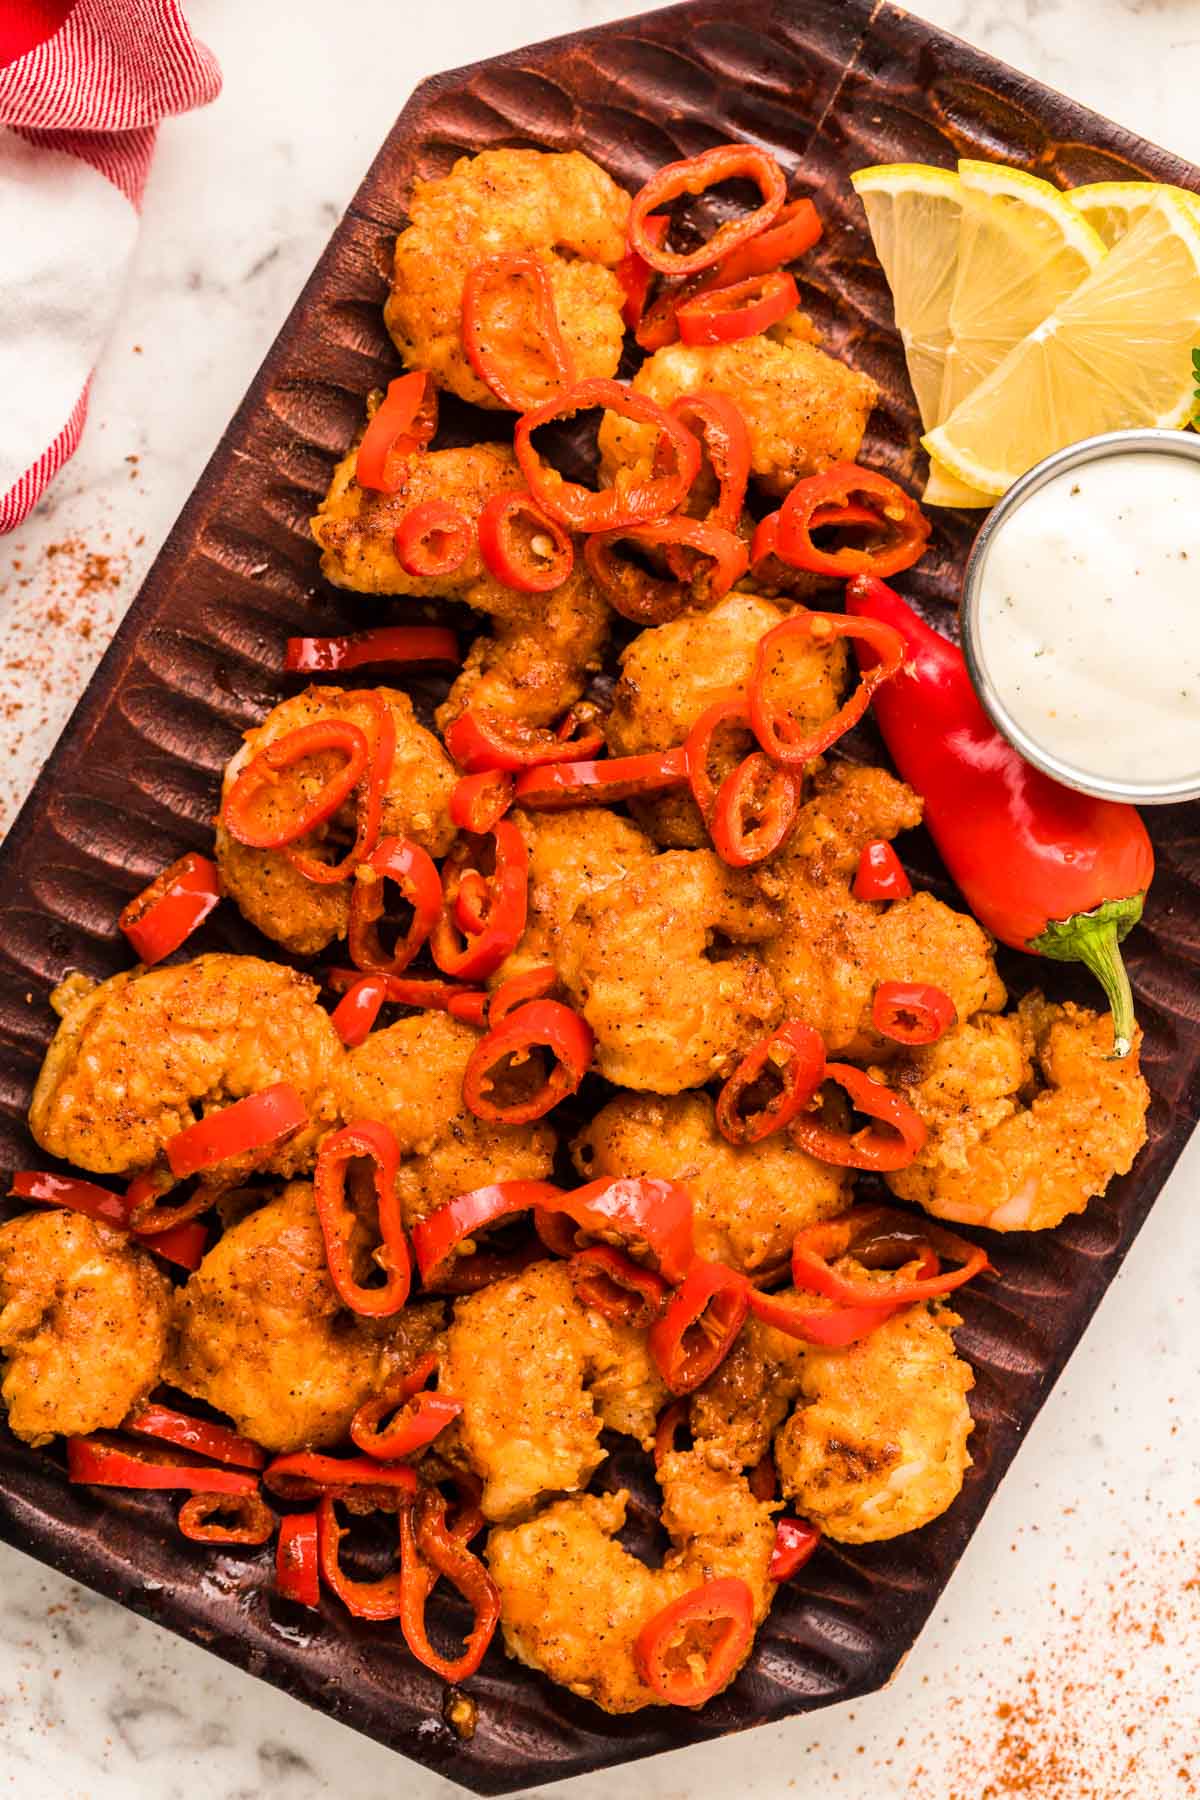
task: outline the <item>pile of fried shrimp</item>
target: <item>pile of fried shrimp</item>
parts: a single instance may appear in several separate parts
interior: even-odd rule
[[[498,1629],[507,1654],[611,1713],[702,1704],[737,1677],[781,1582],[796,1581],[823,1539],[863,1545],[921,1529],[953,1504],[970,1464],[972,1371],[955,1347],[957,1288],[990,1277],[986,1250],[956,1229],[1047,1230],[1103,1192],[1144,1144],[1148,1094],[1134,1053],[1114,1061],[1111,1018],[1033,993],[1012,1008],[981,925],[909,882],[891,843],[921,821],[920,797],[886,769],[846,760],[836,747],[888,670],[859,675],[853,652],[870,632],[836,609],[846,567],[892,575],[918,560],[929,528],[904,490],[856,462],[877,389],[826,352],[799,299],[820,219],[764,151],[731,144],[659,171],[633,199],[585,154],[489,150],[414,188],[384,314],[405,371],[374,395],[311,526],[326,581],[353,594],[397,597],[392,624],[287,644],[294,691],[248,733],[224,775],[213,853],[174,862],[120,916],[138,965],[101,982],[70,973],[52,995],[59,1020],[29,1108],[32,1137],[59,1169],[19,1171],[12,1191],[32,1205],[0,1227],[0,1385],[12,1430],[32,1446],[63,1439],[72,1482],[183,1493],[178,1528],[197,1545],[272,1546],[280,1606],[335,1606],[400,1632],[413,1655],[454,1685],[474,1674]],[[652,1567],[623,1546],[627,1494],[592,1490],[606,1431],[632,1438],[654,1460],[669,1551]],[[599,486],[570,481],[553,466],[547,423],[599,413]],[[187,952],[187,940],[217,905],[234,906],[283,956]],[[702,240],[672,214],[675,201],[736,177],[758,193]],[[391,675],[423,665],[456,671],[430,730]],[[483,442],[437,448],[439,392],[481,408]],[[462,1643],[426,1626],[426,1601],[440,1581],[464,1596],[472,1619]],[[446,599],[481,615],[470,645],[433,620]]]

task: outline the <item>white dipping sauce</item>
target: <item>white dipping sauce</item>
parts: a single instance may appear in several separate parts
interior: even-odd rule
[[[1094,460],[1054,477],[1002,520],[985,553],[978,591],[978,649],[987,675],[1014,723],[1036,744],[1083,774],[1156,786],[1200,774],[1200,461],[1165,453],[1129,451]]]

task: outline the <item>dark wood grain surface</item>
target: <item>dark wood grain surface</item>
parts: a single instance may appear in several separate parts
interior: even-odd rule
[[[920,473],[916,422],[886,288],[846,176],[856,166],[894,158],[952,164],[960,154],[1011,161],[1061,184],[1144,174],[1195,188],[1198,171],[892,7],[858,0],[699,0],[428,81],[403,112],[194,492],[6,844],[0,896],[0,1163],[11,1170],[36,1156],[23,1124],[30,1088],[54,1022],[47,991],[69,969],[104,977],[130,961],[115,924],[120,905],[175,854],[209,846],[221,768],[245,730],[288,689],[280,669],[287,634],[333,630],[402,612],[324,586],[306,524],[361,416],[365,393],[396,370],[379,312],[391,248],[413,176],[444,172],[458,155],[497,144],[584,149],[632,189],[660,163],[734,137],[766,143],[822,209],[827,234],[806,267],[805,297],[838,352],[872,373],[882,386],[865,459],[910,480]],[[781,1592],[752,1660],[734,1687],[698,1715],[658,1712],[613,1720],[517,1667],[495,1645],[475,1683],[479,1729],[462,1744],[442,1721],[441,1685],[405,1653],[395,1629],[360,1625],[334,1604],[310,1619],[271,1596],[271,1554],[211,1556],[182,1541],[165,1499],[67,1487],[59,1458],[0,1437],[0,1533],[25,1550],[481,1793],[507,1792],[846,1699],[881,1686],[914,1640],[1027,1429],[1154,1201],[1200,1109],[1200,914],[1197,810],[1182,806],[1151,815],[1160,868],[1145,924],[1128,943],[1154,1098],[1150,1142],[1131,1176],[1054,1234],[995,1241],[1001,1279],[967,1295],[961,1345],[976,1369],[974,1464],[959,1502],[934,1527],[886,1546],[823,1549],[798,1584]],[[904,585],[945,628],[974,522],[943,514],[932,554]],[[278,954],[224,906],[193,946]],[[646,1518],[655,1493],[642,1458],[615,1440],[603,1483],[630,1485]],[[1055,995],[1087,992],[1072,972],[1013,958],[1004,970],[1017,990],[1042,975]],[[922,878],[951,893],[919,833],[910,860]],[[472,419],[458,412],[448,429],[469,435]],[[431,704],[437,686],[416,683],[417,699]],[[440,1616],[453,1626],[464,1614],[450,1602]]]

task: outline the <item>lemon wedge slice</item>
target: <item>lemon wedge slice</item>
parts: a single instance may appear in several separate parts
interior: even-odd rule
[[[1173,193],[1160,187],[1141,217],[1076,290],[1018,344],[923,442],[931,454],[960,481],[997,497],[1023,473],[1053,451],[1096,433],[1135,426],[1180,427],[1189,421],[1194,401],[1190,349],[1200,341],[1200,216]]]
[[[1140,220],[1159,192],[1168,192],[1194,208],[1200,197],[1183,189],[1145,181],[1128,180],[1100,182],[1081,186],[1070,191],[1068,199],[1111,249]]]

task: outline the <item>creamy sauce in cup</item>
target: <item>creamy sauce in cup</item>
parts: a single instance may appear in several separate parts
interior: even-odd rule
[[[1157,787],[1200,775],[1200,461],[1163,452],[1129,450],[1100,457],[1054,476],[999,521],[979,568],[975,646],[984,673],[1015,726],[1039,747],[1085,776]]]

